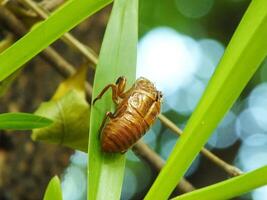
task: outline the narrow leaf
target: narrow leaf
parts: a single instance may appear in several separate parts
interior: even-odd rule
[[[5,80],[1,81],[0,82],[0,97],[4,95],[11,84],[15,79],[19,73],[19,71],[16,72],[7,77]],[[14,39],[12,35],[10,34],[8,34],[4,40],[0,41],[0,53],[4,51],[6,49],[11,46],[14,41]]]
[[[0,114],[0,129],[4,129],[21,130],[31,130],[31,129],[44,127],[49,125],[53,122],[51,120],[40,116],[27,113],[3,113],[5,114]]]
[[[0,55],[0,82],[18,69],[24,64],[41,51],[49,45],[84,19],[89,16],[93,14],[113,0],[68,0],[63,6],[53,13],[50,17],[34,26],[34,28],[30,31],[22,38],[2,53]]]
[[[166,164],[147,195],[145,199],[167,199],[198,153],[225,114],[233,104],[249,80],[260,65],[267,53],[267,42],[266,38],[267,32],[267,0],[254,0],[249,7],[228,46],[225,53],[201,100],[186,126],[183,134],[175,146]]]
[[[60,182],[59,178],[56,176],[52,178],[49,183],[46,190],[45,195],[43,199],[46,200],[62,200],[63,198],[62,199],[62,194]]]
[[[97,67],[94,84],[93,93],[93,100],[107,84],[114,83],[119,76],[125,76],[128,81],[128,88],[132,85],[135,79],[136,58],[137,50],[138,30],[137,32],[138,14],[138,0],[116,0],[110,18],[105,35],[100,54],[99,62]],[[110,92],[107,92],[91,109],[91,118],[89,140],[89,168],[88,175],[89,179],[88,190],[88,199],[93,199],[97,200],[102,199],[120,199],[125,163],[125,155],[119,154],[106,154],[101,151],[99,136],[100,132],[99,128],[107,111],[112,111],[114,107]]]
[[[212,199],[221,200],[230,199],[238,196],[248,192],[256,188],[267,184],[267,166],[258,169],[240,176],[231,179],[200,189],[194,191],[175,198],[172,200],[203,200]]]

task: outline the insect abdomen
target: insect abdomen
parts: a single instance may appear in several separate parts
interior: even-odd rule
[[[102,149],[104,152],[108,152],[113,153],[120,152],[122,153],[128,150],[137,140],[141,138],[141,136],[145,133],[148,128],[148,126],[142,117],[138,116],[138,117],[132,115],[134,114],[131,113],[125,113],[122,117],[118,118],[112,119],[108,122],[103,130],[101,137],[102,142]]]

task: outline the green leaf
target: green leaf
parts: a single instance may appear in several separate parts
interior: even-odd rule
[[[27,113],[3,113],[5,114],[0,114],[0,129],[4,129],[21,130],[27,130],[44,127],[49,125],[53,122],[51,120],[40,116]]]
[[[46,190],[45,195],[43,199],[46,200],[62,200],[63,198],[62,199],[62,194],[60,182],[59,178],[56,176],[52,178],[49,183]]]
[[[15,72],[6,78],[5,80],[1,81],[0,82],[0,97],[2,97],[5,93],[9,87],[15,79],[19,73],[20,70],[19,70]],[[11,46],[14,41],[14,39],[12,35],[8,34],[4,40],[0,41],[0,53],[4,51],[6,49]]]
[[[53,13],[50,17],[34,26],[26,35],[2,53],[0,55],[0,82],[6,78],[21,67],[24,64],[41,51],[49,45],[84,19],[89,16],[93,14],[113,0],[68,0],[63,6]]]
[[[167,199],[202,147],[225,114],[230,108],[238,97],[245,86],[262,62],[266,55],[267,51],[267,42],[266,38],[267,32],[267,0],[254,0],[249,7],[235,33],[230,42],[220,63],[196,109],[192,115],[185,128],[184,133],[176,144],[163,169],[160,173],[146,197],[146,199]]]
[[[134,83],[135,77],[137,51],[138,29],[138,0],[115,0],[110,19],[106,31],[100,54],[99,62],[96,71],[93,92],[93,100],[107,84],[115,82],[118,77],[123,75],[127,78],[128,82],[127,84],[128,88]],[[111,97],[111,93],[109,92],[103,96],[101,100],[97,101],[91,109],[91,116],[89,140],[89,170],[88,199],[92,199],[96,200],[103,199],[120,199],[125,163],[125,155],[119,154],[106,154],[101,151],[99,137],[100,131],[99,129],[106,112],[115,109]]]
[[[267,184],[267,166],[265,166],[258,169],[240,176],[231,179],[200,189],[194,191],[175,198],[172,200],[205,200],[209,199],[214,200],[221,200],[230,199],[236,197],[240,195],[248,192],[253,189],[260,187]]]
[[[67,79],[60,84],[57,90],[52,99],[48,102],[42,103],[35,113],[41,116],[50,118],[54,120],[53,124],[47,127],[39,129],[34,130],[32,134],[32,139],[35,140],[44,141],[50,143],[58,144],[86,152],[88,151],[89,122],[89,113],[90,107],[86,100],[85,95],[85,87],[84,89],[87,67],[88,66],[83,66],[75,75]]]

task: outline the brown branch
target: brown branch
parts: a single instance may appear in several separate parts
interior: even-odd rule
[[[11,11],[12,11],[12,13],[18,16],[23,17],[36,18],[37,16],[37,14],[31,10],[26,7],[25,7],[22,5],[16,0],[5,0],[7,1],[3,1],[5,2],[1,4],[6,7]]]
[[[6,33],[4,30],[4,38],[0,40],[0,53],[10,46],[11,46],[11,45],[14,41],[14,37],[12,33],[8,32]]]
[[[65,1],[66,0],[44,0],[39,3],[40,7],[41,7],[46,10],[51,11],[63,4]]]
[[[62,37],[62,40],[70,46],[72,47],[81,53],[90,61],[95,65],[92,66],[95,66],[97,62],[97,57],[93,50],[87,46],[86,46],[69,33],[65,33]],[[38,4],[31,0],[19,0],[25,4],[40,16],[41,18],[46,19],[49,17],[49,13],[38,5]]]
[[[55,68],[62,76],[67,77],[75,73],[75,68],[59,54],[51,47],[47,47],[41,54],[42,58],[43,58]],[[27,30],[22,21],[18,19],[15,15],[6,8],[4,7],[0,7],[0,21],[1,21],[12,31],[18,36],[16,37],[20,37],[27,33]],[[87,81],[86,85],[86,89],[87,93],[91,96],[92,92],[92,87]]]
[[[155,152],[146,144],[141,140],[134,145],[132,149],[133,151],[140,159],[145,161],[146,162],[158,172],[164,167],[165,161]],[[180,182],[177,187],[177,190],[182,193],[185,193],[193,191],[195,189],[193,185],[185,179],[183,178]]]
[[[237,176],[243,174],[243,172],[238,168],[234,166],[229,164],[205,148],[202,148],[201,153],[211,161],[224,170],[231,176]],[[181,135],[183,131],[179,128],[171,121],[166,117],[164,115],[160,114],[158,118],[163,124],[171,130],[178,135]]]

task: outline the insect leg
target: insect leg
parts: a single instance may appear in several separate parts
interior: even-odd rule
[[[117,95],[121,98],[124,98],[126,96],[126,92],[124,92],[126,85],[127,80],[126,77],[122,76],[118,78],[116,82],[116,84],[118,87],[118,91]]]
[[[144,117],[144,119],[147,123],[148,125],[152,125],[160,111],[160,102],[154,102],[149,109],[147,113]]]
[[[110,84],[106,86],[100,93],[93,101],[93,105],[97,100],[101,99],[101,98],[108,89],[111,88],[112,90],[112,98],[114,103],[118,104],[118,97],[117,93],[118,89],[117,85],[111,84]]]
[[[99,130],[101,130],[99,132],[101,133],[107,119],[109,118],[113,119],[111,118],[115,118],[115,115],[111,112],[107,112],[103,120]],[[102,134],[99,134],[99,138],[101,135]]]

